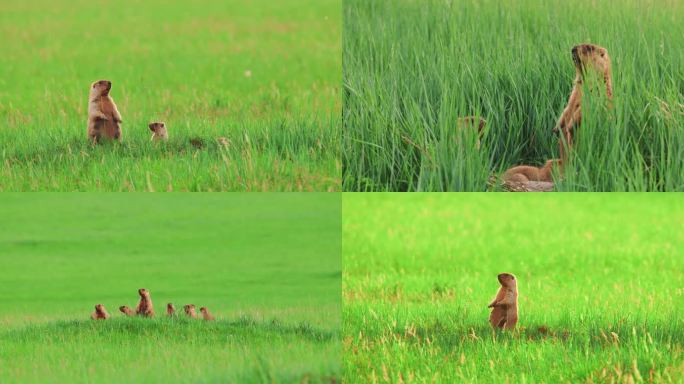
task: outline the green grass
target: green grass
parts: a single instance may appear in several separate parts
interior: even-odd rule
[[[29,2],[11,0],[0,3],[0,33],[3,51],[0,61],[0,191],[48,190],[53,191],[167,191],[324,191],[341,189],[340,164],[341,1],[337,0],[240,1],[236,0],[119,2],[115,5],[100,1],[47,1]],[[113,81],[112,95],[123,117],[123,144],[91,147],[86,139],[88,90],[91,83],[101,78]],[[170,139],[167,145],[152,145],[147,123],[161,120],[167,123]],[[200,149],[190,144],[193,138],[204,142]],[[220,136],[231,142],[225,147],[216,142]]]
[[[561,1],[520,0],[514,2],[462,0],[394,1],[348,0],[344,2],[343,41],[343,136],[342,141],[343,191],[486,191],[490,174],[499,174],[511,166],[522,164],[540,165],[558,155],[557,137],[551,132],[567,101],[575,73],[570,51],[575,44],[590,42],[607,48],[613,63],[614,108],[610,114],[597,113],[595,92],[586,98],[582,126],[579,130],[574,156],[556,189],[566,191],[643,191],[684,190],[684,74],[684,52],[680,48],[684,40],[684,5],[670,0],[628,0],[612,3],[583,0]],[[478,114],[489,121],[481,150],[456,145],[455,134],[457,117]]]
[[[171,382],[328,382],[341,377],[341,270],[340,197],[336,194],[244,194],[162,195],[130,194],[3,194],[0,199],[0,263],[2,270],[0,287],[0,376],[2,382]],[[149,288],[157,315],[154,319],[126,318],[117,310],[120,305],[136,306],[140,287]],[[218,320],[214,322],[162,316],[167,302],[173,302],[179,310],[186,303],[208,307]],[[96,303],[103,303],[113,318],[105,321],[92,321],[89,317]]]
[[[345,194],[343,198],[343,307],[344,379],[349,382],[539,383],[622,382],[681,382],[684,375],[684,314],[681,307],[684,302],[684,260],[679,256],[684,243],[681,227],[684,205],[680,196],[645,194],[538,195],[430,194]],[[520,310],[519,333],[495,332],[489,327],[487,306],[498,289],[496,274],[510,271],[518,276]]]

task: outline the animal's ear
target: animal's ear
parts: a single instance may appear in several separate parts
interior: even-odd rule
[[[156,128],[155,129],[155,125],[156,124],[152,123],[148,125],[150,130],[153,132],[155,132]]]

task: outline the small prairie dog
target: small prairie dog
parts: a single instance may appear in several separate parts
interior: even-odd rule
[[[214,316],[211,315],[206,307],[201,307],[200,310],[204,319],[204,320],[211,321],[215,319]]]
[[[514,182],[525,183],[529,181],[538,181],[553,182],[552,171],[557,168],[562,174],[562,161],[559,159],[553,159],[547,161],[544,166],[540,168],[532,166],[523,165],[510,168],[504,173],[503,178],[505,182]]]
[[[191,304],[186,304],[188,305],[184,305],[184,310],[187,316],[191,317],[192,318],[197,318],[196,310],[195,309],[195,305]]]
[[[89,95],[88,118],[88,127],[87,131],[88,137],[93,143],[98,143],[102,138],[106,139],[121,140],[121,128],[122,118],[113,100],[109,95],[112,85],[111,81],[105,80],[100,80],[95,82],[91,86]]]
[[[137,306],[135,311],[136,315],[139,315],[147,317],[153,317],[154,315],[153,305],[151,299],[149,291],[144,288],[138,290],[140,296],[140,300]]]
[[[170,316],[174,316],[175,314],[175,308],[173,304],[172,303],[168,303],[167,306],[167,315]]]
[[[107,312],[103,304],[97,304],[95,307],[95,312],[91,314],[91,318],[95,320],[104,320],[109,318],[110,316]]]
[[[168,136],[167,129],[164,122],[153,122],[148,125],[150,130],[152,131],[151,141],[164,141],[168,140]]]
[[[459,135],[463,133],[464,129],[477,129],[478,136],[477,137],[476,148],[479,149],[480,148],[480,144],[486,124],[486,120],[483,118],[479,118],[475,116],[467,116],[465,117],[458,118],[457,125],[457,132]],[[456,138],[459,140],[461,138]]]
[[[517,323],[518,319],[518,297],[517,282],[515,276],[509,273],[502,273],[498,275],[498,279],[501,286],[498,291],[493,301],[489,304],[488,308],[493,308],[489,318],[490,323],[493,328],[513,329]]]
[[[127,306],[123,305],[125,306],[120,306],[119,309],[121,312],[127,316],[134,316],[135,314],[135,313],[132,309]]]

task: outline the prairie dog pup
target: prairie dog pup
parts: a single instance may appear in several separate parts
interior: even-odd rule
[[[211,315],[206,307],[201,307],[200,310],[204,319],[204,320],[209,321],[215,320],[214,316]]]
[[[148,317],[153,317],[154,315],[153,305],[151,299],[149,291],[143,288],[138,290],[140,296],[140,300],[137,306],[135,311],[136,315]]]
[[[104,320],[109,318],[110,317],[105,308],[102,304],[97,304],[95,307],[95,312],[91,314],[91,318],[95,320]]]
[[[458,118],[457,125],[457,134],[462,134],[464,129],[477,129],[478,136],[477,137],[476,148],[479,149],[480,148],[480,144],[486,124],[486,120],[483,118],[479,118],[475,116],[468,116],[464,117]],[[461,140],[458,137],[457,140]]]
[[[558,159],[553,159],[547,161],[543,167],[539,168],[537,167],[524,165],[512,167],[505,172],[503,176],[504,181],[513,182],[525,183],[529,181],[542,181],[551,182],[553,181],[552,174],[554,168],[558,168],[562,172],[562,161]]]
[[[148,126],[152,132],[151,141],[164,141],[168,140],[168,136],[167,129],[164,122],[151,122]]]
[[[111,81],[105,80],[100,80],[93,83],[90,88],[88,112],[88,137],[93,143],[97,143],[102,139],[111,139],[120,141],[121,137],[121,129],[120,125],[122,122],[121,116],[113,100],[109,95],[112,85]]]
[[[192,318],[197,318],[196,310],[195,309],[195,305],[191,304],[186,304],[188,305],[184,305],[184,310],[187,316],[191,317]]]
[[[517,323],[518,319],[518,297],[517,282],[515,276],[509,273],[502,273],[498,275],[498,279],[501,285],[493,301],[489,304],[488,308],[493,308],[489,318],[490,323],[493,328],[513,329]]]
[[[167,316],[174,316],[175,314],[175,308],[173,304],[172,303],[168,303],[167,306]]]
[[[135,313],[132,309],[127,306],[124,305],[119,307],[119,310],[127,316],[134,316],[135,314]]]

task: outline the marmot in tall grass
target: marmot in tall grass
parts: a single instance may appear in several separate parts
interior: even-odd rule
[[[148,317],[153,317],[154,315],[153,305],[151,299],[149,291],[141,287],[138,291],[140,296],[140,300],[137,306],[135,311],[136,315]]]
[[[186,304],[188,305],[184,305],[184,310],[187,316],[191,317],[192,318],[197,318],[196,310],[195,309],[195,305],[191,304]]]
[[[121,312],[127,316],[134,316],[135,314],[135,313],[132,309],[127,306],[123,305],[125,306],[120,306],[119,309]]]
[[[575,64],[576,74],[572,91],[567,104],[558,121],[553,132],[561,132],[561,137],[559,143],[561,159],[567,160],[566,146],[569,151],[573,143],[573,139],[574,129],[580,126],[581,122],[582,84],[589,78],[589,70],[598,74],[605,86],[605,95],[608,100],[608,108],[610,109],[612,105],[612,93],[611,61],[606,49],[597,45],[591,44],[581,44],[572,48],[572,56]]]
[[[172,303],[168,303],[167,306],[167,316],[175,316],[175,308],[173,304]]]
[[[102,138],[106,139],[121,140],[121,128],[122,118],[113,100],[109,95],[112,85],[111,81],[105,80],[100,80],[93,83],[90,88],[88,114],[88,129],[87,131],[89,139],[94,143],[98,143]]]
[[[214,316],[211,315],[206,307],[201,307],[200,310],[204,319],[204,320],[209,321],[215,320]]]
[[[95,307],[95,312],[91,314],[91,318],[95,320],[104,320],[109,318],[110,316],[107,312],[103,304],[97,304]]]
[[[502,273],[497,276],[501,286],[494,300],[489,304],[488,308],[493,308],[489,318],[490,323],[493,328],[513,329],[517,323],[518,319],[518,297],[517,282],[515,276],[509,273]]]
[[[148,126],[152,132],[151,141],[164,141],[168,140],[168,136],[167,129],[164,122],[151,122]]]
[[[558,169],[562,175],[562,160],[558,159],[547,160],[544,166],[540,168],[532,166],[522,165],[513,167],[504,172],[503,179],[506,182],[514,182],[525,183],[531,181],[538,181],[553,182],[552,173],[554,169]]]

